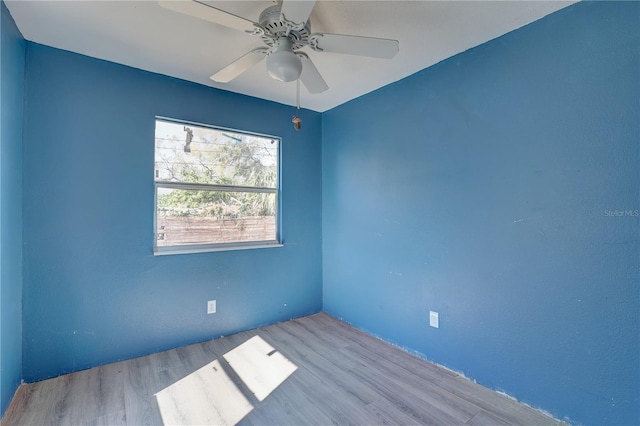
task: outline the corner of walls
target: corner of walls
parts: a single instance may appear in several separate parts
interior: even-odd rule
[[[640,165],[640,31],[638,2],[579,2],[524,27],[323,114],[323,251],[324,308],[327,312],[470,377],[480,383],[563,418],[586,424],[640,424],[640,294],[638,290],[640,262]],[[440,312],[440,329],[429,327],[429,310]]]
[[[0,1],[0,174],[0,344],[0,416],[5,412],[22,378],[22,296],[23,292],[22,201],[22,154],[25,52],[26,43],[9,12],[4,1]]]

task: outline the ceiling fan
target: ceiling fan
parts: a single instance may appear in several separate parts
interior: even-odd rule
[[[257,23],[196,0],[182,1],[157,0],[162,7],[257,36],[261,38],[266,47],[258,47],[245,54],[210,77],[214,81],[222,83],[229,82],[266,58],[267,71],[272,78],[285,82],[294,81],[300,79],[309,92],[314,94],[326,91],[328,86],[307,54],[299,50],[306,46],[317,52],[330,52],[389,59],[395,56],[399,49],[398,40],[324,33],[311,33],[311,24],[309,18],[315,4],[316,0],[283,0],[281,4],[270,6],[263,10]]]

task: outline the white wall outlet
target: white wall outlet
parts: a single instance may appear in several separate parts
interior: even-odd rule
[[[429,324],[430,326],[435,328],[439,328],[439,316],[438,312],[430,311],[429,316]]]
[[[208,314],[212,314],[216,313],[217,305],[216,300],[209,300],[207,303],[207,312]]]

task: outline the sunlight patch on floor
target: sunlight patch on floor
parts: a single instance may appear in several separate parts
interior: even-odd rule
[[[164,425],[187,424],[202,424],[233,425],[237,423],[251,411],[253,407],[224,371],[219,361],[215,360],[155,394]]]
[[[225,371],[219,360],[215,360],[186,376],[155,394],[163,425],[192,424],[235,425],[255,408]],[[279,386],[296,370],[297,366],[276,350],[259,336],[255,336],[223,355],[225,360],[259,401],[263,401],[269,394]]]
[[[266,397],[290,376],[298,367],[276,350],[259,336],[254,337],[232,350],[225,354],[224,358],[231,366],[247,386],[254,394],[259,401],[263,401]]]

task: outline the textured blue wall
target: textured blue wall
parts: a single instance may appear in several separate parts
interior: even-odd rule
[[[0,416],[4,413],[22,377],[22,294],[23,288],[22,263],[22,138],[25,43],[4,3],[0,1],[0,239]]]
[[[329,313],[461,372],[485,385],[506,392],[527,403],[585,424],[639,424],[640,391],[639,262],[640,20],[640,3],[587,2],[578,4],[323,114],[323,248],[324,309]],[[440,312],[440,329],[428,327],[428,310]]]
[[[304,130],[295,133],[290,121],[294,108],[161,76],[31,43],[27,45],[24,142],[24,379],[29,382],[117,360],[134,357],[312,313],[321,311],[321,115],[303,110]],[[283,136],[282,207],[284,247],[278,248],[153,257],[152,253],[153,233],[153,211],[154,117],[158,115]],[[218,300],[218,314],[206,315],[206,300]]]

